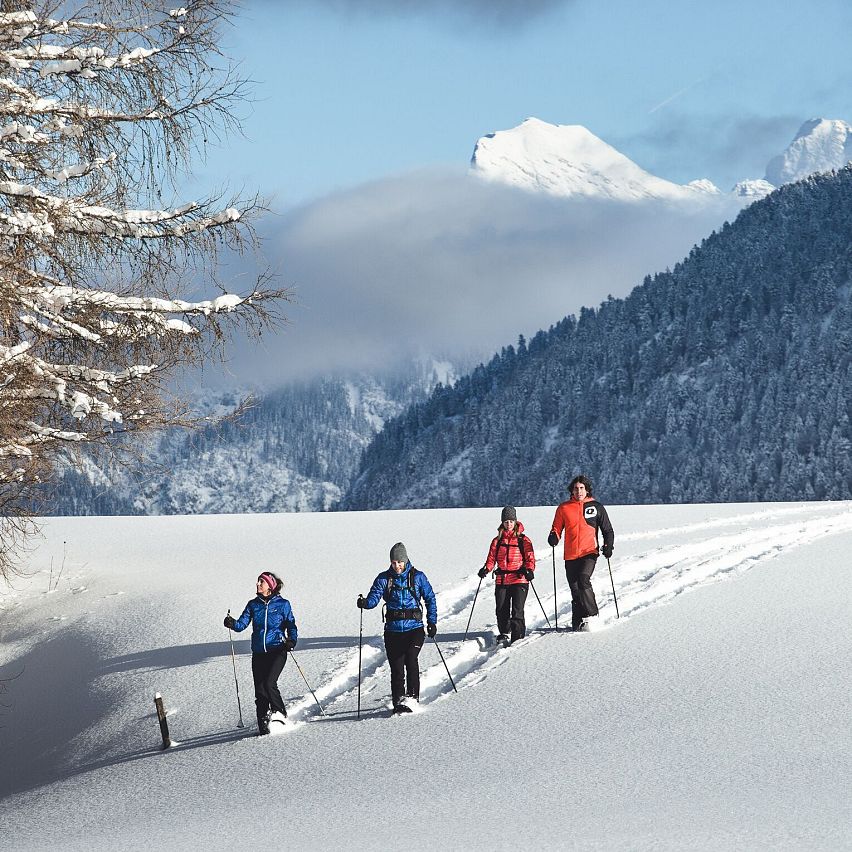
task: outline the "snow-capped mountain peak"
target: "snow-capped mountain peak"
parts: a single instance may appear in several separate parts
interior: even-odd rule
[[[785,151],[771,160],[767,167],[765,180],[776,186],[802,179],[815,172],[822,172],[841,168],[852,159],[852,126],[844,121],[816,118],[805,122],[792,142]]]
[[[695,181],[685,186],[670,182],[650,174],[581,125],[554,125],[535,118],[528,118],[515,128],[488,134],[477,141],[471,160],[471,169],[482,177],[527,189],[562,196],[580,196],[627,200],[699,198],[708,193],[717,195],[718,189],[708,180]]]
[[[486,179],[556,196],[601,198],[625,201],[660,199],[671,201],[700,201],[723,195],[710,180],[701,179],[682,185],[652,175],[581,125],[554,125],[536,118],[528,118],[516,127],[482,136],[476,143],[471,161],[472,172]],[[776,188],[815,173],[839,169],[852,160],[852,125],[842,120],[817,118],[805,122],[790,145],[768,163],[764,179],[750,179],[739,181],[727,195],[748,204],[766,195]]]

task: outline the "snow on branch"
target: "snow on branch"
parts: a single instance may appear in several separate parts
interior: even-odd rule
[[[92,305],[104,310],[121,313],[184,314],[201,314],[208,317],[211,313],[229,312],[257,297],[257,293],[247,297],[242,297],[231,294],[224,294],[213,299],[194,302],[177,299],[165,299],[154,297],[123,296],[106,291],[93,291],[64,286],[29,288],[31,298],[39,300],[55,311],[70,305]]]
[[[41,78],[54,74],[80,74],[85,77],[95,77],[97,69],[129,68],[135,65],[140,65],[164,51],[138,47],[116,56],[107,56],[101,47],[66,47],[59,45],[40,44],[14,50],[4,51],[0,49],[0,66],[5,65],[16,70],[25,70],[40,62],[44,63],[37,69]]]
[[[0,235],[13,236],[31,233],[38,236],[53,236],[60,233],[103,235],[138,239],[153,238],[182,237],[239,221],[242,215],[238,209],[230,207],[206,216],[198,216],[200,205],[190,202],[172,210],[129,210],[117,211],[105,206],[85,204],[82,199],[70,199],[48,194],[33,185],[10,181],[0,181],[0,196],[11,196],[35,202],[35,210],[21,210],[10,213],[0,212]]]

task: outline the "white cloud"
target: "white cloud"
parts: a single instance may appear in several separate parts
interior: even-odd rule
[[[298,305],[288,310],[292,322],[280,335],[265,338],[263,348],[243,347],[236,355],[232,369],[240,376],[254,375],[266,382],[311,376],[351,366],[379,370],[410,354],[424,351],[449,357],[488,356],[523,333],[527,337],[585,306],[595,306],[609,295],[624,296],[647,275],[680,261],[693,245],[737,212],[734,202],[715,200],[699,210],[658,203],[634,204],[556,199],[483,182],[465,173],[423,172],[369,184],[310,204],[272,222],[265,253],[281,269],[283,283],[296,286]]]

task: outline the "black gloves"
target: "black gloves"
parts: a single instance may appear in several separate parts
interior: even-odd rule
[[[487,576],[488,572],[488,570],[484,567],[482,567],[477,573],[479,578],[483,578]]]
[[[427,634],[429,638],[434,638],[437,632],[437,628],[436,624],[432,623],[427,623]]]
[[[601,549],[602,554],[605,558],[609,559],[612,555],[613,551],[613,546],[606,544],[604,544]]]
[[[362,609],[366,607],[366,602],[365,598],[361,595],[359,595],[356,604],[359,609]]]
[[[284,644],[284,650],[288,652],[293,651],[296,646],[296,641],[291,639],[287,639]]]
[[[235,621],[231,615],[227,615],[224,619],[223,623],[225,627],[229,629],[233,629],[235,625]]]
[[[555,547],[559,542],[559,538],[557,534],[553,531],[551,531],[547,539],[548,543],[551,547]]]
[[[528,581],[532,581],[534,577],[534,571],[528,568],[520,568],[520,572],[524,578]]]

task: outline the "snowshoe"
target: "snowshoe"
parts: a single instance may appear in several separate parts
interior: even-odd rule
[[[417,703],[417,699],[411,696],[402,696],[393,707],[393,714],[396,715],[410,713],[414,713],[414,707]]]
[[[268,733],[273,735],[285,731],[289,726],[289,722],[285,713],[278,712],[274,712],[270,714],[268,725]]]

